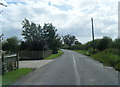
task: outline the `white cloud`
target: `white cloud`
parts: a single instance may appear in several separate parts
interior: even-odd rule
[[[105,35],[114,38],[118,37],[117,36],[118,17],[117,10],[118,12],[117,1],[118,0],[115,0],[116,2],[99,2],[99,0],[98,0],[95,2],[93,2],[94,0],[90,2],[86,1],[87,2],[78,0],[74,1],[75,0],[29,0],[19,1],[23,3],[13,3],[15,2],[10,3],[11,1],[9,0],[8,3],[9,1],[8,7],[2,9],[4,10],[3,15],[3,21],[2,19],[3,25],[3,32],[5,36],[5,37],[9,37],[13,35],[20,36],[22,30],[22,26],[21,24],[23,19],[26,18],[33,22],[39,23],[42,25],[45,23],[52,22],[54,26],[56,26],[58,30],[58,33],[62,34],[60,35],[68,34],[72,34],[76,36],[82,43],[84,43],[90,40],[91,40],[91,17],[95,18],[94,19],[94,23],[95,33],[96,38],[99,38]],[[63,10],[65,9],[64,6],[70,6],[69,10]],[[64,7],[59,7],[62,6]]]

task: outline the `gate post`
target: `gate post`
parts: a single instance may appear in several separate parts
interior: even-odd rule
[[[17,53],[17,70],[19,67],[19,53]]]
[[[5,63],[4,58],[4,54],[2,54],[2,74],[3,76],[5,72],[5,68],[4,63]]]

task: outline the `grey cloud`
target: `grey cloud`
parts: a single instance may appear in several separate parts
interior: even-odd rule
[[[4,9],[3,21],[4,25],[3,32],[5,35],[5,37],[16,36],[20,36],[22,28],[21,26],[22,21],[24,18],[28,18],[30,21],[44,24],[46,22],[52,22],[54,26],[58,29],[58,33],[59,33],[62,35],[67,34],[71,34],[77,36],[80,41],[84,43],[90,40],[91,40],[91,23],[90,18],[93,17],[94,19],[95,36],[97,37],[101,37],[105,35],[109,36],[113,38],[115,37],[116,32],[112,32],[110,31],[114,31],[114,27],[107,29],[111,26],[116,25],[117,27],[117,23],[115,14],[117,13],[116,9],[118,9],[113,5],[117,5],[114,3],[91,3],[87,2],[83,3],[78,3],[74,4],[74,7],[71,3],[71,5],[73,8],[74,9],[70,9],[67,11],[63,11],[54,6],[49,6],[47,1],[47,4],[43,4],[40,0],[39,3],[40,4],[34,3],[33,4],[35,5],[23,4],[16,4],[8,6],[8,8]],[[112,11],[109,11],[109,9],[112,9]],[[83,16],[80,16],[82,12]],[[76,5],[78,5],[78,7],[77,9]],[[108,29],[108,32],[106,32],[107,30]],[[74,14],[78,13],[77,14],[77,15]],[[74,8],[75,6],[76,8]],[[113,8],[114,6],[114,10]],[[107,11],[106,9],[107,7]],[[108,12],[105,12],[106,11]],[[119,31],[120,33],[120,30]]]

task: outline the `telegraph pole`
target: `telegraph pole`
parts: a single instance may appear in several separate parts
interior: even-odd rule
[[[93,22],[93,18],[91,18],[92,26],[92,36],[93,40],[92,44],[93,48],[93,54],[95,51],[95,47],[94,36],[94,31]]]

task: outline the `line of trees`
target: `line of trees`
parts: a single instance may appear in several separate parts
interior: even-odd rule
[[[82,44],[77,40],[75,36],[67,35],[63,37],[63,41],[64,43],[63,48],[67,49],[76,50],[88,50],[91,54],[93,51],[93,41],[90,41],[84,44]],[[102,51],[106,49],[113,48],[120,50],[120,38],[115,38],[117,39],[113,40],[109,37],[105,36],[103,38],[99,39],[95,39],[94,44],[95,42],[95,51],[97,52]],[[71,39],[73,40],[70,40]]]
[[[59,35],[57,33],[57,29],[51,24],[53,23],[47,23],[47,24],[45,23],[43,27],[39,24],[38,25],[32,22],[30,24],[29,20],[25,19],[22,23],[24,31],[23,29],[22,34],[24,36],[24,40],[26,41],[22,41],[21,46],[21,50],[27,50],[38,51],[42,51],[50,49],[53,50],[53,53],[57,53],[59,48],[60,48],[61,44],[61,39]]]
[[[24,19],[22,23],[23,28],[21,36],[22,35],[24,38],[24,40],[20,40],[16,37],[14,36],[9,38],[5,40],[2,40],[2,37],[3,35],[0,37],[2,41],[2,49],[5,51],[11,51],[15,52],[23,50],[32,51],[42,51],[49,50],[49,49],[53,50],[53,53],[57,53],[59,48],[62,48],[76,50],[90,50],[88,51],[92,52],[92,46],[93,42],[91,41],[90,41],[85,44],[83,44],[77,40],[77,38],[73,35],[68,34],[61,37],[58,35],[57,30],[53,24],[51,23],[46,23],[42,26],[39,24],[37,24],[33,22],[29,22],[29,20],[28,19]],[[113,48],[120,49],[120,38],[118,38],[113,41],[110,37],[105,36],[101,39],[95,39],[95,45],[96,51],[102,51],[108,48]]]
[[[16,37],[14,36],[2,41],[2,49],[5,51],[10,51],[14,52],[22,50],[33,51],[44,51],[49,49],[53,50],[53,53],[57,53],[59,48],[61,47],[61,42],[62,44],[60,36],[57,33],[57,29],[51,24],[53,23],[45,23],[43,27],[39,24],[36,24],[32,22],[28,22],[30,21],[26,19],[24,19],[22,23],[23,28],[21,36],[22,35],[24,38],[24,40],[20,40]]]
[[[109,37],[105,36],[101,39],[95,39],[95,47],[97,51],[102,51],[106,49],[111,48],[119,49],[120,51],[120,38],[115,38],[117,39],[113,40]],[[83,49],[86,50],[92,49],[92,41],[89,42],[88,41],[85,45],[84,43]]]

